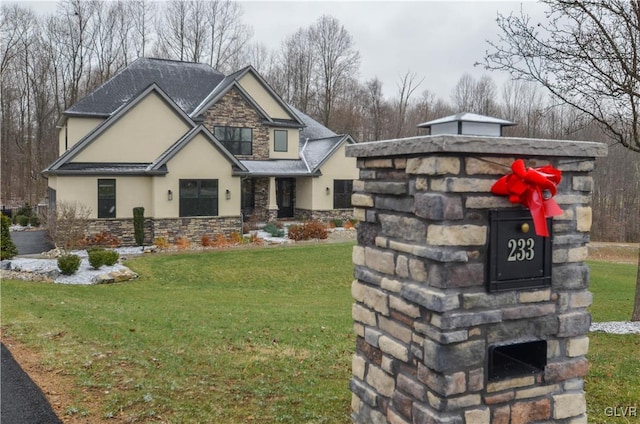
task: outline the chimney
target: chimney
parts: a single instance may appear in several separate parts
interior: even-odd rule
[[[517,124],[506,120],[472,113],[459,113],[457,114],[426,122],[417,125],[418,128],[425,128],[429,130],[429,135],[441,135],[445,134],[456,135],[489,136],[494,137],[498,137],[502,136],[502,128],[506,126],[513,126]]]

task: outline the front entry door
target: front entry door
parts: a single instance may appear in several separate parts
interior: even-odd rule
[[[292,218],[294,213],[293,196],[295,184],[295,179],[289,178],[276,178],[276,198],[278,209],[277,218]]]

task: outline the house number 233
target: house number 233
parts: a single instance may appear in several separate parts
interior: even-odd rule
[[[519,239],[509,239],[508,244],[509,254],[507,260],[511,262],[530,261],[534,259],[535,253],[534,249],[535,245],[535,240],[532,238],[521,238]]]

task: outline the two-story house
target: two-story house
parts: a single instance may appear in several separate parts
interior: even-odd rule
[[[106,231],[122,238],[124,243],[133,243],[133,207],[145,207],[146,239],[187,237],[196,242],[203,235],[240,231],[245,220],[269,221],[281,218],[314,219],[347,218],[353,216],[350,201],[353,180],[359,178],[355,159],[344,156],[345,145],[354,142],[349,135],[338,135],[283,101],[256,70],[249,66],[226,77],[206,64],[145,58],[140,58],[65,111],[59,122],[59,158],[42,172],[48,179],[50,207],[61,201],[77,202],[92,209],[88,234]]]

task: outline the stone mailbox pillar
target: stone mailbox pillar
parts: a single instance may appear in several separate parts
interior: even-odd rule
[[[355,280],[352,285],[354,329],[357,337],[351,382],[353,421],[357,423],[452,423],[459,424],[551,422],[558,423],[587,423],[583,379],[587,372],[588,331],[590,324],[589,270],[585,263],[592,211],[590,206],[595,158],[606,155],[606,146],[598,143],[551,140],[438,135],[351,145],[346,154],[357,158],[361,178],[354,182],[352,201],[359,224],[358,245],[354,247]],[[563,172],[555,199],[564,212],[550,221],[550,237],[536,238],[529,228],[530,212],[522,206],[510,203],[507,197],[492,195],[490,189],[499,178],[511,172],[510,165],[519,158],[530,168],[549,164]]]

